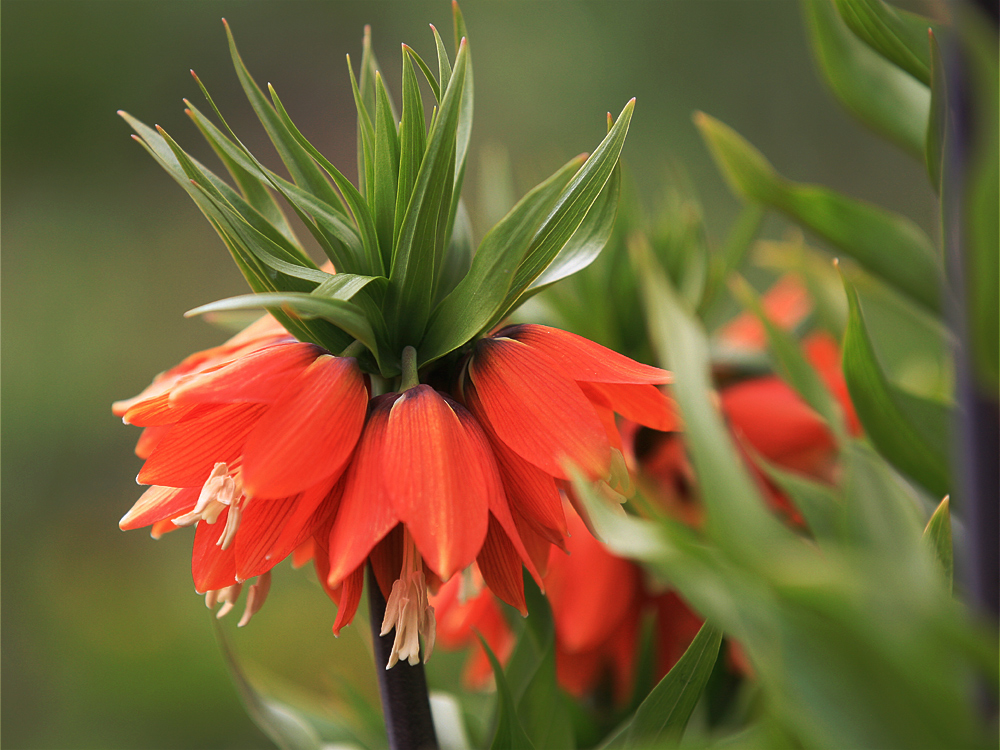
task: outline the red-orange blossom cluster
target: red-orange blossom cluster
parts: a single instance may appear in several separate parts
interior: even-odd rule
[[[475,342],[449,394],[423,384],[372,397],[370,381],[352,357],[336,357],[316,346],[296,341],[269,315],[223,345],[194,355],[159,377],[137,397],[113,406],[126,423],[145,427],[135,451],[146,460],[137,481],[151,486],[120,522],[123,530],[152,525],[154,537],[179,526],[196,525],[192,570],[196,589],[231,609],[244,581],[259,576],[248,597],[246,620],[263,604],[272,567],[295,551],[301,559],[312,554],[322,582],[339,606],[334,631],[351,622],[360,598],[365,564],[369,561],[388,603],[383,631],[397,630],[393,659],[417,660],[422,635],[425,657],[433,644],[434,624],[426,593],[475,562],[486,585],[503,600],[525,612],[521,565],[540,583],[553,544],[563,548],[568,529],[559,489],[571,464],[595,480],[608,478],[619,439],[614,412],[658,430],[675,429],[669,401],[654,385],[669,382],[668,372],[635,362],[579,336],[539,325],[511,326]]]

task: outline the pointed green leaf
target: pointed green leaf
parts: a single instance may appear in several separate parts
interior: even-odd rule
[[[719,167],[735,191],[749,199],[777,209],[823,238],[857,261],[869,271],[932,311],[940,312],[941,268],[932,242],[912,221],[876,206],[849,198],[822,186],[794,183],[778,175],[763,156],[731,128],[702,113],[697,113],[695,120]]]
[[[343,273],[331,275],[310,293],[314,296],[333,299],[348,300],[352,298],[361,290],[373,282],[386,282],[385,277],[375,277]]]
[[[359,181],[369,207],[375,206],[375,187],[374,183],[375,163],[374,147],[375,133],[369,112],[363,101],[353,69],[349,55],[346,55],[347,63],[352,90],[358,115],[359,151]]]
[[[399,131],[399,168],[392,244],[391,249],[395,248],[410,199],[415,181],[424,155],[426,145],[425,116],[420,92],[413,64],[414,53],[403,44],[403,80],[402,84],[403,106]]]
[[[364,263],[364,253],[361,240],[355,229],[343,213],[339,204],[331,206],[304,189],[264,168],[245,148],[231,141],[196,108],[188,104],[188,113],[206,138],[217,152],[225,154],[227,158],[251,176],[270,185],[286,199],[323,249],[338,270],[351,271],[361,268]]]
[[[916,158],[923,158],[923,147],[930,96],[926,86],[882,57],[854,35],[841,19],[830,0],[803,0],[803,6],[809,28],[812,49],[819,68],[829,86],[844,106],[856,117],[873,130],[895,143]]]
[[[467,274],[470,268],[474,252],[474,248],[471,223],[464,203],[460,203],[455,219],[453,232],[445,255],[438,290],[438,297],[448,295]]]
[[[634,98],[626,105],[612,128],[598,147],[574,176],[558,199],[554,208],[536,234],[518,267],[499,316],[503,317],[516,305],[526,289],[546,271],[597,205],[599,213],[591,217],[595,236],[599,237],[607,227],[608,210],[616,210],[618,188],[612,186],[604,201],[598,202],[616,167],[627,133],[635,102]],[[591,251],[588,237],[580,244],[584,249],[583,258]],[[615,208],[611,209],[608,202],[613,196]]]
[[[885,376],[869,337],[856,289],[844,278],[844,284],[849,304],[849,318],[843,344],[843,368],[849,392],[859,418],[873,444],[895,466],[939,496],[947,494],[950,488],[949,455],[950,409],[946,404],[915,396],[896,387]]]
[[[756,203],[746,203],[730,228],[722,247],[721,253],[713,260],[703,296],[698,308],[699,314],[704,318],[714,303],[720,287],[732,272],[739,270],[747,253],[758,233],[764,217],[764,209]]]
[[[929,178],[936,192],[941,193],[942,164],[947,127],[948,97],[946,83],[946,75],[940,49],[933,31],[929,30],[928,35],[931,54],[930,85],[931,95],[929,116],[926,129],[925,158]]]
[[[406,52],[418,66],[425,78],[434,96],[436,104],[440,104],[442,94],[444,90],[441,86],[428,65],[418,53],[404,43],[403,47]],[[433,115],[431,121],[433,124]]]
[[[446,232],[442,219],[447,217],[453,186],[455,138],[468,59],[468,48],[464,45],[458,54],[453,74],[428,138],[425,154],[418,173],[393,255],[387,304],[392,327],[401,333],[400,346],[419,343],[431,310],[431,301],[438,269],[434,266],[443,254]]]
[[[707,684],[718,656],[722,637],[721,631],[705,623],[681,658],[639,706],[631,723],[624,744],[625,748],[648,747],[660,742],[679,743],[692,713]]]
[[[383,265],[378,245],[378,241],[373,219],[362,195],[333,164],[308,142],[292,122],[276,93],[272,86],[269,91],[282,123],[301,146],[328,173],[342,193],[358,227],[363,245],[365,258],[367,262],[365,270],[369,271],[371,275],[384,275],[385,269]]]
[[[931,24],[928,19],[896,9],[881,0],[833,0],[842,19],[856,35],[884,57],[926,85],[930,83],[930,56],[926,41],[927,31]]]
[[[209,312],[263,308],[289,309],[302,319],[321,318],[334,324],[355,339],[361,342],[378,357],[378,351],[373,330],[368,320],[355,305],[348,301],[302,293],[288,292],[245,295],[229,298],[200,306],[185,313],[186,318]]]
[[[438,78],[439,84],[443,89],[447,88],[452,71],[451,63],[443,42],[435,26],[431,23],[430,27],[434,37],[438,61]]]
[[[400,166],[400,146],[396,123],[392,114],[392,106],[380,74],[376,73],[375,79],[376,101],[376,117],[374,141],[374,202],[372,206],[377,234],[383,262],[387,268],[391,261],[396,210],[397,182]]]
[[[296,184],[306,188],[311,192],[332,206],[336,206],[340,200],[336,193],[313,162],[284,126],[249,73],[240,56],[228,24],[224,22],[232,59],[242,87],[252,106]]]
[[[533,747],[549,750],[575,750],[572,722],[567,708],[566,701],[557,684],[556,677],[556,659],[554,638],[550,638],[546,646],[543,655],[532,678],[528,683],[518,703],[518,716],[527,736]]]
[[[476,633],[491,664],[497,688],[497,696],[496,731],[490,746],[492,750],[532,750],[533,746],[524,731],[519,721],[514,700],[504,675],[501,665],[484,639]]]
[[[480,333],[495,316],[506,296],[517,265],[542,223],[549,214],[563,190],[584,162],[582,155],[570,161],[544,182],[534,188],[484,237],[472,260],[469,272],[437,307],[428,326],[428,333],[418,349],[422,365],[453,350]]]
[[[769,342],[769,350],[781,375],[798,393],[827,423],[840,442],[845,434],[842,411],[819,375],[806,358],[798,343],[791,334],[775,325],[768,316],[758,295],[742,276],[733,275],[730,287],[735,298],[760,321],[764,328]]]
[[[924,542],[929,545],[945,576],[947,582],[948,590],[951,591],[953,586],[953,551],[949,496],[945,496],[929,520],[923,534]]]

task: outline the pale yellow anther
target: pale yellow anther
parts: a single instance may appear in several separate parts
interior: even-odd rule
[[[176,526],[189,526],[203,520],[213,525],[225,508],[235,506],[243,496],[242,484],[238,475],[232,476],[226,463],[220,462],[215,465],[203,487],[193,510],[171,520]],[[238,524],[239,519],[238,514],[234,524]],[[227,532],[230,523],[227,518]],[[235,527],[231,533],[235,535]]]
[[[254,584],[249,587],[244,612],[237,626],[243,628],[251,619],[263,606],[267,598],[270,589],[271,581],[271,572],[267,571],[259,576]]]
[[[429,605],[426,582],[419,553],[408,532],[404,532],[404,554],[400,577],[394,583],[387,603],[380,634],[385,636],[395,628],[394,642],[386,669],[390,669],[402,659],[415,666],[420,661],[420,637],[424,642],[424,662],[430,657],[435,641],[435,626],[434,609]]]

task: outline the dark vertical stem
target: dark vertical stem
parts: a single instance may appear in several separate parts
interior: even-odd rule
[[[391,750],[435,750],[438,746],[432,718],[426,681],[422,662],[412,666],[402,660],[392,668],[386,671],[394,639],[394,631],[384,636],[379,635],[385,612],[386,602],[369,564],[368,575],[369,610],[374,649],[375,666],[378,677],[385,724]]]

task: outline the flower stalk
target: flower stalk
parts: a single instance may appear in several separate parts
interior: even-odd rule
[[[381,626],[386,612],[386,603],[370,565],[368,575],[369,610],[374,650],[374,657],[384,715],[384,720],[391,750],[430,750],[438,747],[431,711],[425,675],[422,661],[411,664],[403,660],[390,669],[385,669],[394,648],[394,632],[381,635]]]

